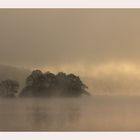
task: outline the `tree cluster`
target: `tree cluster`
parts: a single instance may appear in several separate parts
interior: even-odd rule
[[[34,70],[26,79],[25,86],[21,91],[19,94],[20,97],[55,97],[53,96],[62,97],[78,97],[84,94],[84,95],[88,95],[90,94],[86,91],[87,87],[80,79],[79,77],[73,74],[66,74],[62,72],[60,72],[56,74],[54,74],[50,72],[43,73],[42,71],[38,70]],[[17,92],[19,85],[17,81],[9,80],[5,80],[0,83],[0,96],[3,97],[14,97]]]
[[[17,92],[18,92],[19,84],[17,81],[13,80],[4,80],[6,81],[2,81],[0,84],[0,97],[15,97]]]

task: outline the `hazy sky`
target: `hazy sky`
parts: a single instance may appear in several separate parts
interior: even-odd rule
[[[124,76],[127,75],[134,77],[140,77],[140,10],[136,9],[115,10],[113,9],[108,10],[104,9],[81,9],[77,10],[71,9],[52,9],[48,10],[44,9],[40,9],[29,10],[25,9],[19,10],[20,9],[15,10],[1,9],[0,12],[0,63],[13,65],[25,67],[38,68],[42,68],[43,70],[50,69],[54,71],[64,70],[66,72],[74,72],[87,77],[93,76],[94,78],[100,75],[114,74],[118,73]]]
[[[56,9],[46,10],[7,10],[1,9],[0,12],[0,62],[3,63],[17,65],[30,65],[34,66],[41,65],[52,65],[67,64],[75,62],[80,63],[78,62],[93,63],[101,63],[113,61],[139,61],[140,55],[139,56],[140,46],[140,10],[93,10],[73,10],[75,9],[67,10],[54,10]]]

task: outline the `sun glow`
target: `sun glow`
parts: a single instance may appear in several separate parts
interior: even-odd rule
[[[73,73],[77,74],[81,76],[88,77],[97,77],[102,75],[105,76],[110,75],[114,75],[118,74],[117,75],[132,76],[140,77],[140,66],[129,62],[106,62],[108,63],[98,64],[73,64],[57,66],[47,66],[39,68],[40,69],[45,72],[46,71],[50,71],[56,73],[60,71],[62,71],[66,73]]]

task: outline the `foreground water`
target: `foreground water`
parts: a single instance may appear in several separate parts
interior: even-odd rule
[[[36,99],[32,98],[28,99],[0,99],[0,131],[140,131],[140,97],[110,97],[96,96],[94,97],[72,98],[63,98],[59,99],[54,98],[50,99]]]

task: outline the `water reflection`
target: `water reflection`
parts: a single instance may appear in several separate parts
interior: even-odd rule
[[[34,105],[36,106],[33,106],[31,113],[32,111],[31,116],[32,122],[31,120],[32,129],[34,130],[38,130],[38,131],[42,129],[44,125],[45,126],[47,127],[45,127],[47,131],[49,127],[50,129],[50,125],[52,125],[53,119],[52,121],[53,117],[52,119],[51,114],[49,114],[49,108],[46,107],[42,108],[38,105]]]
[[[65,128],[67,125],[69,126],[78,122],[80,117],[80,107],[78,103],[72,102],[70,101],[66,102],[62,102],[62,100],[52,100],[52,103],[48,102],[50,103],[45,104],[40,102],[40,100],[35,100],[37,101],[34,101],[31,108],[30,109],[31,114],[30,115],[31,119],[30,117],[31,122],[32,130],[38,130],[36,131],[43,130],[55,130],[55,129],[59,131],[60,130],[65,130]],[[53,104],[54,102],[54,106]]]
[[[101,97],[82,98],[74,99],[70,98],[70,99],[66,98],[62,99],[8,99],[0,100],[0,131],[140,131],[140,97],[105,97],[99,96]]]

